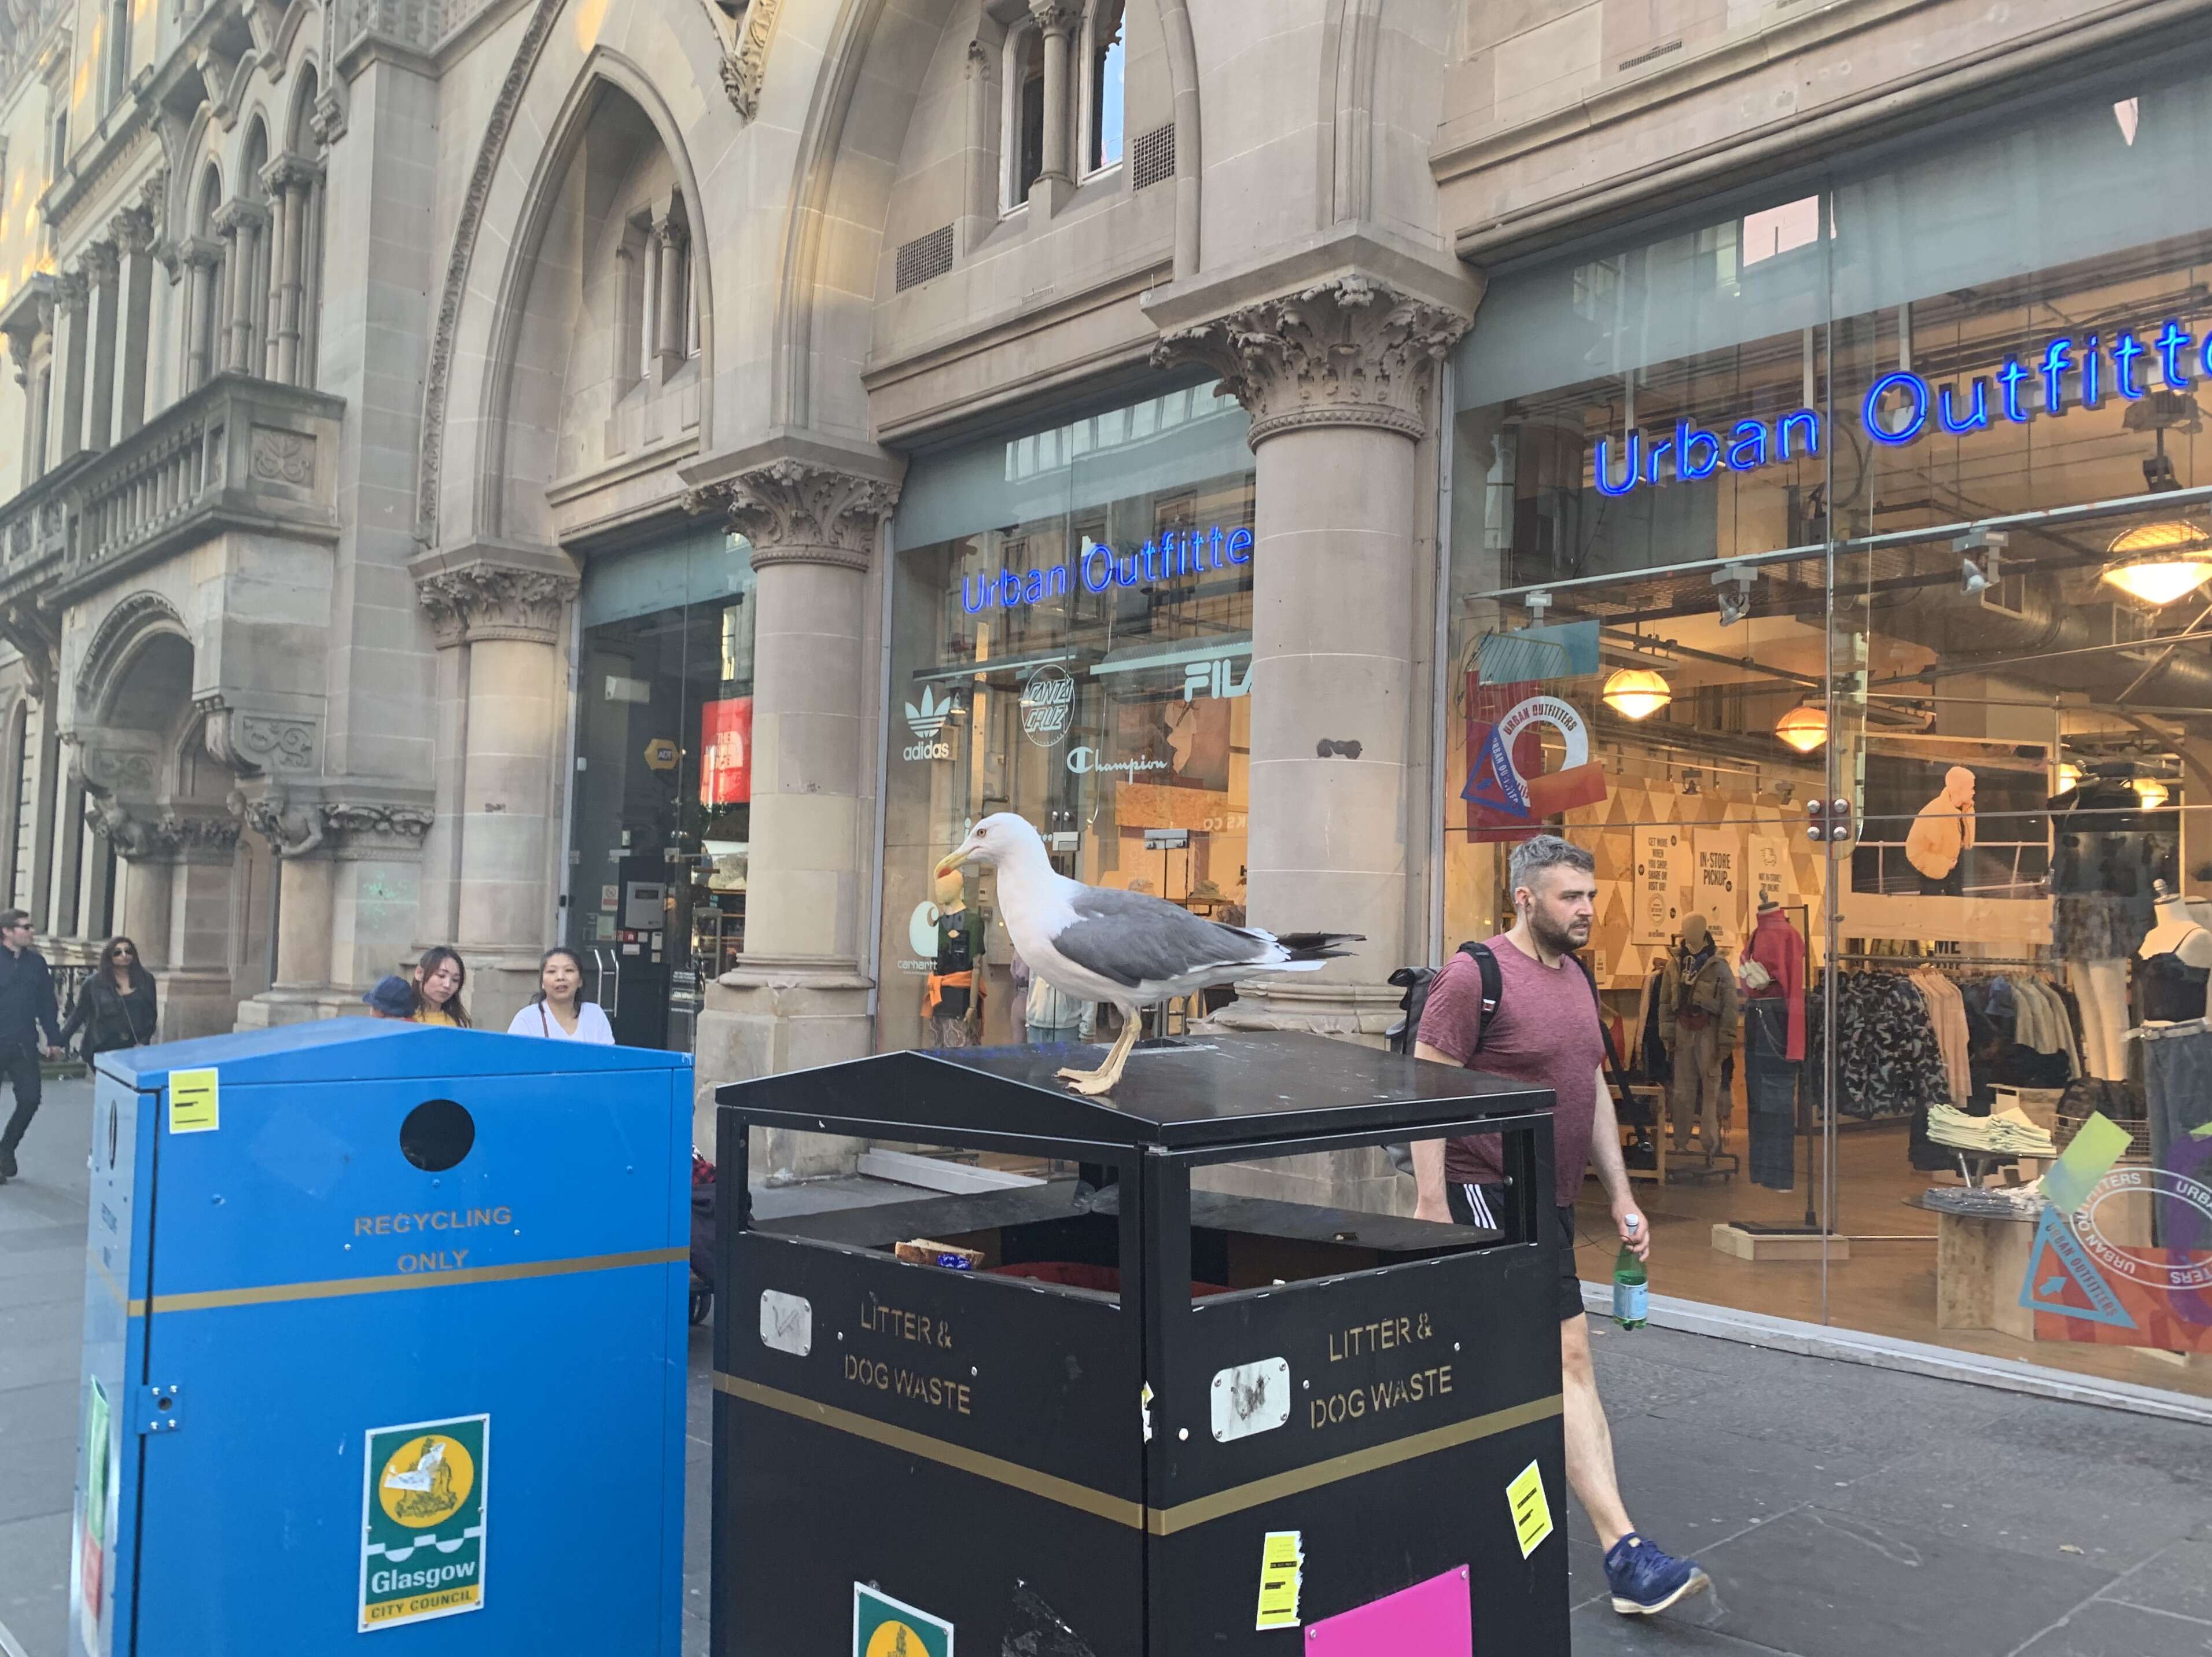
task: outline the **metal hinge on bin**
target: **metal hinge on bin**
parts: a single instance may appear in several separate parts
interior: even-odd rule
[[[160,1434],[174,1432],[181,1428],[181,1387],[172,1386],[149,1386],[143,1389],[142,1409],[137,1429],[143,1434]]]

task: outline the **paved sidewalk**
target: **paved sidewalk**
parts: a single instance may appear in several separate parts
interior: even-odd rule
[[[1598,1550],[1578,1508],[1567,1521],[1578,1657],[1613,1653],[1820,1657],[2212,1657],[2212,1453],[2204,1428],[1650,1329],[1628,1334],[1594,1323],[1595,1347],[1631,1511],[1658,1541],[1704,1559],[1717,1592],[1656,1623],[1620,1618],[1604,1604]],[[0,1623],[28,1657],[64,1657],[90,1088],[57,1083],[22,1154],[24,1179],[0,1189]],[[684,1654],[707,1651],[708,1341],[692,1333]],[[758,1194],[763,1214],[899,1195],[897,1188],[844,1181]]]

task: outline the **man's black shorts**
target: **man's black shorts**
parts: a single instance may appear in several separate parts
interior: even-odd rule
[[[1575,1255],[1576,1217],[1573,1207],[1555,1209],[1559,1231],[1558,1315],[1562,1322],[1581,1317],[1585,1312]],[[1503,1186],[1447,1182],[1448,1209],[1454,1222],[1494,1230],[1502,1229],[1497,1217],[1504,1189]]]

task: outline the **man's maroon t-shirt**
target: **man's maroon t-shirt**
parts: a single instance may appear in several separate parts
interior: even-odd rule
[[[1597,1073],[1604,1059],[1602,1037],[1589,980],[1573,960],[1547,968],[1501,934],[1487,941],[1500,968],[1499,1003],[1477,1053],[1475,1045],[1481,1022],[1481,977],[1475,960],[1463,952],[1455,953],[1432,982],[1417,1039],[1473,1069],[1550,1089],[1557,1095],[1553,1126],[1556,1204],[1563,1208],[1574,1205],[1582,1184],[1593,1132]],[[1446,1178],[1452,1182],[1495,1184],[1504,1179],[1496,1135],[1449,1140],[1446,1150]]]

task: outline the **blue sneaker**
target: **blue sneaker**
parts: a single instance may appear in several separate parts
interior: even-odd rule
[[[1696,1562],[1675,1558],[1632,1531],[1623,1538],[1605,1555],[1604,1568],[1614,1611],[1626,1615],[1652,1615],[1665,1611],[1681,1599],[1710,1587],[1710,1580]]]

